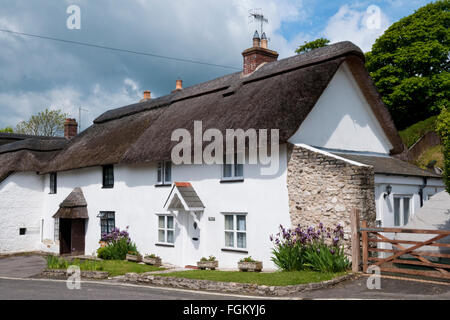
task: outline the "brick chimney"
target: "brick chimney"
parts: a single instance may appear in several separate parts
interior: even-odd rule
[[[259,38],[259,34],[256,30],[253,37],[253,47],[245,50],[242,53],[244,59],[243,68],[243,74],[246,75],[250,74],[256,70],[258,66],[265,62],[271,62],[276,61],[278,57],[278,52],[274,51],[267,48],[268,44],[266,35],[267,34],[263,33],[261,38]]]
[[[71,139],[77,135],[78,127],[78,125],[75,119],[68,118],[65,120],[64,127],[64,137],[67,139]]]
[[[140,102],[144,102],[150,100],[151,100],[151,92],[149,90],[145,90],[147,91],[144,91],[143,95],[143,99],[140,100]]]

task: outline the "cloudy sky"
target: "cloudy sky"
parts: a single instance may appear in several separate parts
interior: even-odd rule
[[[59,109],[78,119],[78,107],[84,108],[81,125],[85,128],[104,111],[136,102],[141,98],[143,90],[151,90],[153,98],[164,95],[174,89],[176,78],[182,78],[185,87],[215,78],[235,71],[242,66],[241,52],[250,46],[253,33],[260,25],[249,20],[249,9],[261,8],[270,21],[264,28],[270,40],[269,47],[279,52],[281,58],[292,56],[296,47],[304,42],[324,36],[333,42],[351,40],[365,51],[370,51],[371,45],[391,24],[429,2],[422,0],[347,1],[343,0],[176,0],[168,1],[148,0],[0,0],[0,29],[63,39],[222,65],[230,68],[208,66],[95,48],[12,34],[0,31],[0,128],[8,126],[15,127],[17,123],[46,108]],[[66,11],[70,5],[78,5],[81,11],[81,29],[68,29],[66,22],[70,15]],[[379,8],[379,20],[374,20],[376,14],[374,9]]]

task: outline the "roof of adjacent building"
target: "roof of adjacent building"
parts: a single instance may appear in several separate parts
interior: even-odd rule
[[[442,178],[442,176],[434,172],[422,169],[414,165],[404,161],[391,157],[353,154],[341,153],[337,153],[333,152],[333,154],[337,155],[344,158],[364,164],[372,166],[374,168],[374,172],[380,174],[395,175],[408,176],[429,177]]]
[[[14,137],[9,141],[14,141],[7,144],[0,145],[0,183],[13,172],[35,171],[38,172],[44,170],[44,168],[56,155],[59,152],[67,145],[67,141],[65,138],[53,137],[47,137],[23,135],[9,134],[0,134],[0,138],[5,137],[9,138]]]
[[[403,145],[389,113],[382,101],[364,65],[364,56],[361,50],[350,42],[341,42],[300,55],[265,64],[247,77],[238,72],[190,87],[175,91],[168,95],[158,98],[107,111],[96,119],[93,125],[71,140],[65,149],[56,156],[46,167],[44,172],[61,171],[108,164],[126,164],[155,162],[170,159],[172,147],[178,143],[170,140],[174,129],[185,128],[193,134],[194,121],[202,120],[203,131],[212,128],[218,129],[224,133],[226,129],[274,129],[280,129],[280,143],[286,142],[297,130],[312,109],[342,63],[346,62],[357,80],[373,111],[393,146],[391,153],[395,154],[403,151]]]

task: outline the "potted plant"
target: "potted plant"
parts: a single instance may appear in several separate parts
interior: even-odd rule
[[[151,255],[146,255],[144,256],[142,261],[146,264],[151,265],[158,267],[161,266],[162,263],[161,258],[154,254],[149,254]]]
[[[142,261],[142,256],[136,251],[128,251],[128,253],[126,255],[126,259],[127,261],[140,262]]]
[[[251,256],[250,256],[240,260],[238,263],[238,267],[240,271],[251,271],[258,272],[262,271],[263,267],[263,265],[262,261],[259,261],[253,260]]]
[[[211,256],[208,257],[210,258],[202,257],[198,263],[197,261],[197,267],[202,270],[208,269],[212,270],[216,270],[214,269],[218,268],[218,262],[215,257],[211,255]]]

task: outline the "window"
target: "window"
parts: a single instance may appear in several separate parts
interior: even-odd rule
[[[228,164],[226,160],[226,156],[224,156],[224,160],[222,178],[224,180],[242,180],[243,178],[243,164],[239,164],[237,160],[237,154],[235,154],[234,157],[234,163],[232,164]]]
[[[54,241],[59,241],[59,218],[55,218],[54,221]]]
[[[408,222],[411,211],[411,197],[409,196],[394,196],[394,226],[402,226],[406,224]]]
[[[19,235],[25,235],[26,233],[26,228],[20,228],[19,231]]]
[[[228,248],[247,249],[246,222],[246,215],[238,214],[225,214],[225,247]]]
[[[158,217],[158,241],[159,243],[163,243],[174,244],[175,227],[174,226],[174,217],[172,216],[165,215],[161,215],[159,216]]]
[[[113,165],[105,165],[107,166],[103,166],[103,188],[113,188],[114,186],[114,169]]]
[[[171,161],[168,161],[164,162],[159,162],[158,165],[157,179],[157,183],[161,185],[171,184],[172,179],[171,174]]]
[[[109,234],[115,227],[115,212],[100,212],[99,217],[100,217],[101,227],[101,235],[105,234]]]
[[[50,194],[56,194],[57,192],[57,174],[55,171],[54,173],[50,173]]]

